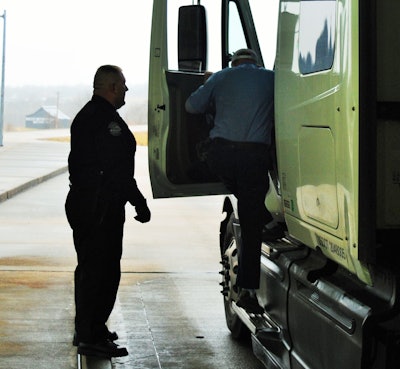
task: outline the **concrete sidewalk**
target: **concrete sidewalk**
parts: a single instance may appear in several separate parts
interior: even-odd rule
[[[69,138],[70,134],[69,129],[56,129],[52,130],[36,130],[17,132],[5,132],[3,144],[0,148],[0,203],[11,198],[19,193],[67,171],[68,169],[68,155],[70,148]],[[101,359],[93,357],[80,357],[78,354],[76,365],[77,369],[111,369],[112,365],[111,360]]]
[[[70,146],[69,139],[70,134],[68,129],[37,130],[18,132],[5,132],[4,137],[3,145],[0,149],[0,203],[7,200],[23,191],[65,172],[68,170],[67,160]],[[102,359],[81,357],[78,355],[76,365],[78,369],[111,369],[111,361]]]
[[[31,187],[55,176],[63,173],[67,171],[67,162],[70,145],[69,140],[70,134],[69,129],[50,129],[46,130],[36,130],[12,132],[4,132],[3,146],[0,146],[0,203]],[[147,126],[140,126],[129,127],[135,132],[142,132],[147,130]]]
[[[67,171],[67,161],[69,150],[69,129],[55,129],[53,130],[37,130],[18,132],[4,132],[4,138],[3,145],[0,149],[0,202],[4,201],[29,188],[66,171]]]

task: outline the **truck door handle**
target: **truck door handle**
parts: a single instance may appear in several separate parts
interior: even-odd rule
[[[164,110],[165,112],[166,108],[165,104],[161,105],[157,104],[157,106],[155,110]]]

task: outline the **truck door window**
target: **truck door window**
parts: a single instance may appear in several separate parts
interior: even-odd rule
[[[333,63],[335,46],[336,5],[336,0],[301,0],[299,39],[299,69],[302,74],[307,74],[326,70],[331,68]]]
[[[229,19],[228,42],[228,46],[229,54],[233,55],[234,52],[242,48],[247,48],[247,45],[240,18],[236,4],[232,0],[229,4]]]
[[[276,50],[277,28],[279,9],[279,0],[250,0],[251,10],[255,27],[261,50],[264,66],[268,69],[274,69]]]

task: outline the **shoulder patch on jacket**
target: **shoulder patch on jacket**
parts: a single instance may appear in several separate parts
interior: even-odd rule
[[[120,136],[122,134],[122,130],[118,123],[114,121],[111,121],[108,125],[108,127],[109,131],[112,136]]]

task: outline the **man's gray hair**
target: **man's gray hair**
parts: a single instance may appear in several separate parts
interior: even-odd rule
[[[122,70],[120,67],[113,65],[103,65],[98,68],[96,72],[94,77],[93,86],[94,90],[98,90],[103,88],[107,86],[109,83],[113,83],[117,81],[121,78]]]
[[[257,64],[258,62],[258,58],[256,53],[254,50],[250,49],[243,48],[238,50],[233,54],[231,62],[234,64],[238,62],[240,60],[247,59],[245,60],[250,60]]]

